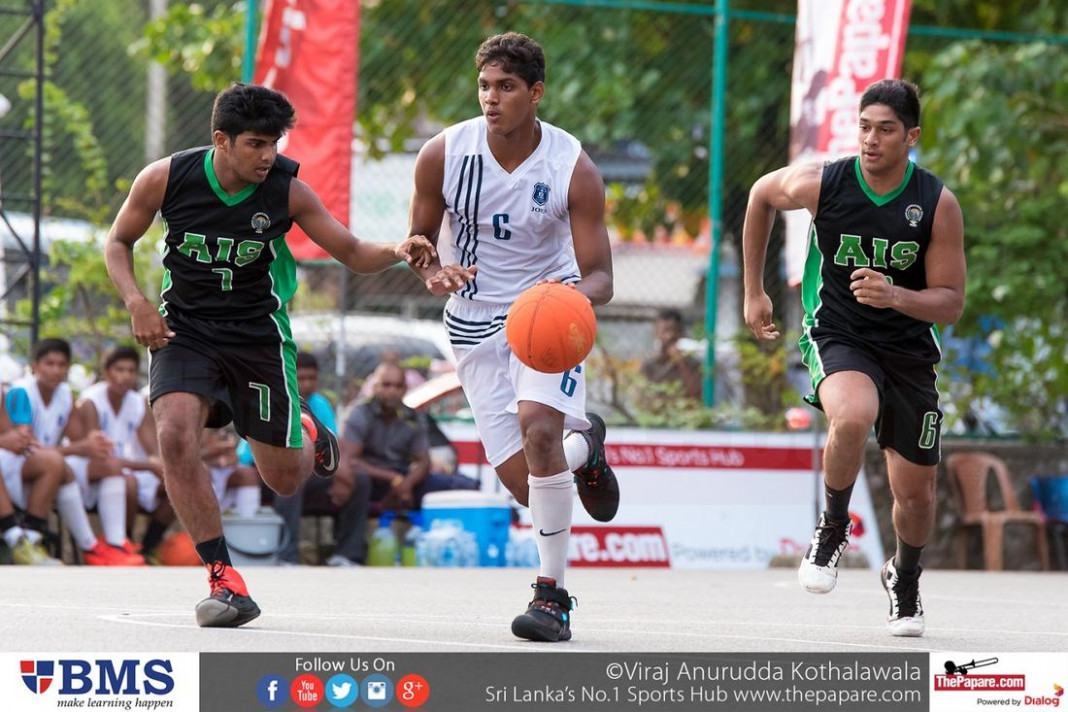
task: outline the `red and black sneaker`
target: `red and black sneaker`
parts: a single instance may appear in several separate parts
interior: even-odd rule
[[[337,469],[340,457],[339,452],[339,446],[335,434],[320,421],[314,414],[305,400],[302,396],[299,400],[301,415],[301,424],[314,442],[315,450],[315,463],[313,473],[321,477],[332,477]]]
[[[538,576],[534,585],[535,595],[526,612],[518,616],[513,620],[511,628],[514,635],[528,640],[544,642],[554,642],[571,640],[570,613],[577,603],[576,599],[570,597],[566,589],[556,587],[556,579]]]
[[[260,610],[257,605],[250,597],[243,579],[232,567],[217,561],[207,566],[211,595],[196,605],[196,617],[198,625],[202,627],[238,627],[260,616]]]
[[[574,472],[577,489],[582,505],[593,519],[602,522],[611,521],[616,515],[620,499],[620,491],[618,481],[605,457],[605,446],[606,426],[602,418],[594,413],[586,413],[591,426],[587,431],[573,431],[587,440],[589,448],[589,455],[585,464]]]

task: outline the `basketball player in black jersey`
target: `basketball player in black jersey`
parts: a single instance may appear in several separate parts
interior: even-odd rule
[[[211,595],[195,608],[199,626],[239,626],[260,615],[240,575],[232,567],[222,531],[218,505],[200,457],[201,432],[233,422],[238,433],[248,440],[262,479],[281,495],[292,495],[310,473],[331,476],[337,465],[337,441],[298,397],[295,353],[286,306],[296,287],[295,264],[284,237],[295,222],[313,241],[358,274],[380,272],[400,261],[425,265],[436,255],[432,245],[423,238],[409,238],[397,245],[361,242],[330,215],[311,188],[297,178],[298,163],[278,154],[277,141],[295,122],[294,109],[282,94],[264,87],[238,84],[217,95],[212,116],[212,145],[180,152],[150,164],[139,174],[109,233],[106,246],[106,266],[129,310],[136,341],[150,349],[150,398],[157,426],[167,494],[209,571]],[[150,227],[158,211],[166,223],[163,286],[158,308],[142,295],[132,267],[132,247]]]
[[[921,636],[925,626],[918,586],[920,555],[933,526],[936,466],[939,460],[941,416],[933,366],[941,359],[936,324],[955,323],[964,309],[966,268],[963,246],[963,217],[957,200],[936,176],[909,161],[909,151],[918,141],[920,109],[916,86],[902,80],[884,80],[868,86],[861,98],[859,117],[859,154],[835,162],[799,164],[760,177],[751,190],[743,232],[746,323],[759,340],[779,337],[763,282],[767,244],[776,210],[808,209],[813,218],[802,286],[804,311],[801,351],[815,390],[806,400],[826,413],[830,427],[824,455],[826,505],[798,574],[803,588],[814,593],[829,593],[835,586],[838,565],[851,529],[847,504],[861,463],[867,437],[873,426],[887,462],[897,543],[896,555],[883,566],[881,578],[890,600],[888,628],[894,636]]]

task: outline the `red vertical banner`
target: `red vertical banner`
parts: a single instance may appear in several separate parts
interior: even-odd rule
[[[792,163],[835,159],[858,152],[858,112],[860,96],[869,84],[882,79],[899,78],[912,0],[798,0],[798,9],[792,86],[790,156]],[[786,260],[789,283],[796,285],[801,281],[808,238],[809,215],[807,211],[787,212]]]
[[[297,124],[282,140],[280,151],[301,163],[300,178],[315,190],[330,213],[346,226],[350,219],[350,189],[353,131],[355,118],[359,36],[359,3],[354,0],[269,0],[265,8],[254,81],[284,93],[297,110]],[[298,260],[327,259],[327,254],[295,225],[287,240],[293,254]]]

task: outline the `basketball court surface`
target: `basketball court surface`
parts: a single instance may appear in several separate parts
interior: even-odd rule
[[[528,603],[533,573],[524,569],[322,568],[243,568],[242,573],[263,615],[241,629],[199,629],[192,608],[208,591],[205,571],[197,568],[36,568],[11,566],[2,568],[3,595],[0,604],[0,650],[7,652],[302,652],[818,652],[1065,651],[1068,645],[1068,573],[927,571],[920,582],[928,629],[922,638],[892,638],[883,624],[888,605],[876,571],[843,569],[835,592],[821,597],[800,590],[793,570],[683,572],[642,569],[574,570],[568,574],[567,589],[578,599],[571,642],[551,645],[525,642],[510,635],[510,622]]]

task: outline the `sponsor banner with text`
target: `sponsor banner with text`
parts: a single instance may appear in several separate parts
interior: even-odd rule
[[[775,556],[803,553],[808,547],[823,498],[820,450],[815,453],[817,468],[813,471],[814,436],[809,433],[789,434],[689,431],[611,428],[605,454],[621,484],[621,503],[617,516],[607,525],[592,520],[576,502],[570,554],[571,565],[592,567],[645,566],[685,569],[761,569]],[[870,493],[862,470],[854,489],[849,510],[855,523],[849,549],[864,553],[871,567],[878,570],[884,559]],[[474,426],[447,422],[442,429],[457,447],[462,471],[481,480],[484,490],[504,491],[484,457]],[[519,515],[529,524],[528,510],[522,509]]]
[[[0,709],[22,712],[37,712],[78,709],[122,710],[140,712],[185,712],[198,709],[200,684],[200,655],[195,653],[45,653],[38,652],[21,654],[0,653]]]
[[[930,712],[953,712],[996,709],[1053,710],[1068,704],[1065,689],[1068,685],[1068,653],[995,653],[968,651],[932,653],[930,663],[932,674]]]
[[[882,79],[899,77],[912,0],[799,0],[792,79],[790,156],[792,163],[832,160],[858,152],[858,110],[860,96],[869,84]],[[792,286],[800,283],[804,268],[811,216],[807,210],[784,211],[787,226],[786,245],[787,277]]]
[[[745,712],[826,710],[877,712],[926,712],[928,704],[928,655],[920,653],[882,654],[635,654],[598,654],[575,652],[564,655],[498,653],[397,653],[203,654],[201,712],[261,712],[265,710],[334,709],[422,709],[435,712],[516,711],[653,710],[657,712],[720,709]]]

